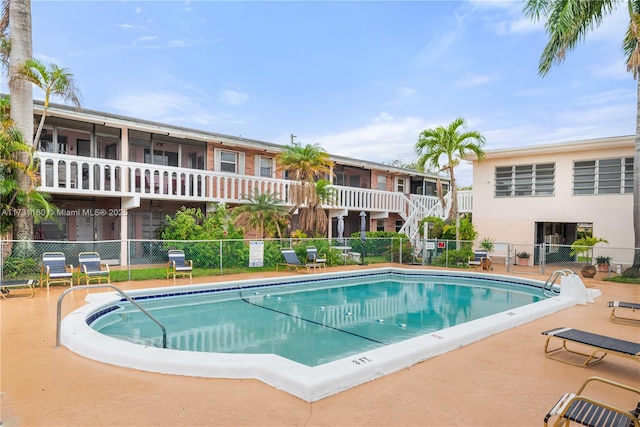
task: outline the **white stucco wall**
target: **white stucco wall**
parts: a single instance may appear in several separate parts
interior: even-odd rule
[[[582,195],[573,196],[572,189],[573,161],[628,157],[634,157],[634,137],[630,136],[515,149],[488,151],[485,160],[479,163],[473,159],[473,222],[479,232],[479,239],[487,237],[499,242],[535,244],[535,222],[556,222],[593,223],[593,236],[607,239],[610,247],[630,248],[634,246],[633,231],[633,194]],[[555,196],[507,197],[495,197],[495,168],[499,166],[523,165],[555,162]]]

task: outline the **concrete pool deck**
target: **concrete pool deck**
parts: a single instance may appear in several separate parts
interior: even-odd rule
[[[543,352],[545,338],[540,332],[560,326],[573,327],[636,342],[640,341],[640,327],[610,323],[607,302],[611,300],[640,301],[640,286],[599,281],[594,279],[582,279],[587,287],[600,289],[604,295],[591,304],[576,306],[500,333],[394,373],[315,402],[309,403],[255,380],[194,378],[145,372],[108,365],[87,359],[64,348],[55,349],[55,323],[57,298],[67,287],[52,287],[50,292],[39,288],[32,299],[3,300],[0,306],[1,329],[0,360],[1,421],[3,426],[202,426],[206,425],[317,426],[395,425],[400,426],[519,426],[540,425],[547,411],[563,393],[575,390],[588,376],[600,376],[640,387],[640,363],[609,355],[601,363],[589,368],[579,368],[545,358]],[[297,274],[273,272],[193,279],[197,283]],[[76,291],[65,297],[63,316],[83,304],[87,291]],[[116,284],[124,290],[171,285],[171,280],[163,281],[122,283]],[[546,280],[546,276],[526,274],[526,278]],[[504,274],[500,266],[496,266],[495,274]],[[636,405],[625,401],[623,407]],[[178,280],[178,286],[187,280]]]

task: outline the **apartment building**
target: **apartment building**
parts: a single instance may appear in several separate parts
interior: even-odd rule
[[[152,239],[166,215],[173,215],[181,206],[198,207],[206,211],[216,204],[225,203],[232,207],[243,202],[242,198],[255,192],[271,192],[288,204],[289,181],[278,168],[276,157],[284,145],[187,128],[61,105],[51,105],[47,110],[44,130],[37,147],[36,156],[40,161],[41,190],[52,195],[52,202],[58,209],[58,223],[48,222],[36,228],[36,238],[46,240],[92,241],[103,240]],[[328,236],[336,236],[336,222],[339,215],[344,216],[346,236],[360,229],[360,212],[366,212],[368,230],[396,230],[415,235],[419,219],[428,214],[446,214],[439,206],[436,191],[437,176],[364,160],[331,155],[334,162],[332,180],[338,196],[335,204],[326,207],[331,223]],[[471,207],[471,193],[463,193],[461,207],[463,211]],[[36,101],[34,105],[35,119],[39,121],[43,103]],[[449,182],[443,177],[445,188]]]
[[[606,138],[487,151],[485,159],[479,163],[475,154],[466,157],[473,162],[473,222],[482,237],[491,238],[498,242],[508,242],[524,244],[548,244],[569,245],[576,240],[579,230],[591,231],[594,236],[606,239],[610,248],[634,248],[633,219],[633,175],[634,163],[635,135]]]

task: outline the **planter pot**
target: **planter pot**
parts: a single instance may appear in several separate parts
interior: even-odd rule
[[[581,273],[583,277],[588,278],[594,278],[597,272],[597,268],[595,266],[591,265],[586,265],[581,268]]]
[[[517,264],[520,266],[527,266],[529,260],[526,258],[517,258]]]
[[[609,270],[609,264],[598,264],[598,271],[601,272],[608,272]]]

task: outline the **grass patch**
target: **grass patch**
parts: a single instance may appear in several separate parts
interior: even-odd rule
[[[609,282],[621,283],[636,284],[640,284],[640,278],[628,278],[620,276],[615,276],[613,277],[605,278],[602,280]]]

